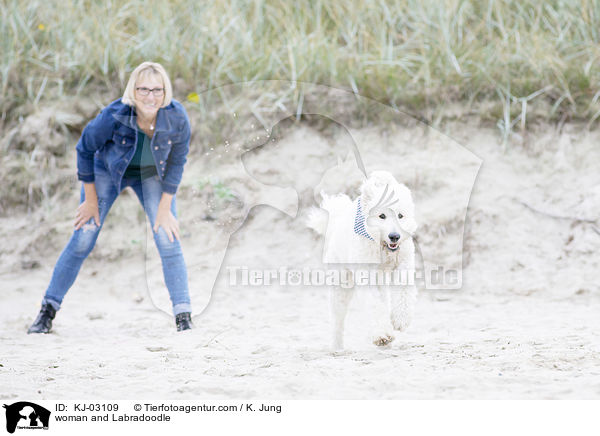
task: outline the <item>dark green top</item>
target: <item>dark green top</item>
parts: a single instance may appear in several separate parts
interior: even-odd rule
[[[138,130],[138,138],[135,153],[124,174],[124,177],[144,180],[157,174],[156,166],[154,160],[151,150],[150,142],[150,138],[142,132]]]

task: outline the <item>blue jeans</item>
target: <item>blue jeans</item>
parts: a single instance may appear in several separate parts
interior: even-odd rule
[[[93,218],[78,230],[75,230],[67,245],[61,254],[55,266],[51,280],[45,294],[43,302],[51,305],[58,311],[65,295],[74,282],[83,262],[92,250],[95,244],[109,210],[119,194],[126,186],[131,186],[141,203],[153,227],[162,193],[161,183],[157,175],[142,181],[124,178],[118,191],[111,179],[110,175],[102,163],[96,161],[94,167],[95,187],[97,192],[100,221],[100,227],[96,226]],[[191,312],[191,307],[188,286],[187,271],[179,241],[176,239],[171,243],[161,226],[157,232],[153,232],[154,240],[161,258],[164,278],[172,302],[174,315],[184,312]],[[171,211],[176,218],[176,202],[174,196]],[[82,183],[80,203],[84,201],[85,195]]]

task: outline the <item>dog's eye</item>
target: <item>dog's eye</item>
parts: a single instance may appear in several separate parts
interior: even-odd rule
[[[403,218],[403,214],[402,213],[398,213],[398,218],[401,219]]]
[[[386,215],[382,213],[382,214],[379,215],[380,220],[381,219],[385,219],[386,217]]]

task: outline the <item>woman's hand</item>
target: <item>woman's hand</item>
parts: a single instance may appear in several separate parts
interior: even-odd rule
[[[100,213],[98,210],[98,200],[87,200],[80,204],[75,215],[75,230],[78,230],[93,217],[95,222],[98,227],[100,227]]]
[[[94,183],[84,183],[85,199],[78,207],[74,224],[76,230],[80,229],[85,224],[93,217],[97,227],[100,227],[100,220],[97,196]]]
[[[180,239],[179,232],[179,227],[177,219],[175,218],[170,209],[171,205],[172,195],[164,193],[158,207],[155,223],[153,228],[154,232],[158,232],[159,227],[162,227],[166,233],[170,242],[174,242],[174,238],[178,240]]]

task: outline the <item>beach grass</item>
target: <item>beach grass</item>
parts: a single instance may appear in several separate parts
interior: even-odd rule
[[[435,109],[454,102],[463,105],[466,111],[483,110],[480,101],[492,101],[482,116],[501,121],[505,130],[527,121],[527,113],[539,102],[545,102],[541,116],[550,122],[565,116],[593,121],[600,116],[599,92],[600,76],[600,1],[500,1],[430,0],[329,2],[325,1],[208,1],[174,0],[161,2],[68,0],[5,0],[0,22],[0,72],[1,88],[0,109],[3,119],[14,116],[18,107],[68,95],[85,95],[92,89],[122,90],[132,68],[148,58],[163,63],[173,78],[180,79],[187,91],[196,92],[242,81],[277,79],[302,81],[341,87],[408,111],[427,120]]]
[[[64,151],[73,144],[82,127],[102,106],[119,97],[133,68],[146,59],[163,63],[174,82],[176,96],[206,120],[196,133],[216,144],[225,144],[223,113],[210,113],[205,91],[240,82],[272,79],[320,84],[344,89],[390,105],[434,126],[444,118],[471,117],[497,126],[501,142],[506,148],[514,132],[525,133],[534,123],[562,123],[568,120],[584,121],[592,129],[600,117],[600,0],[559,1],[473,0],[335,1],[238,0],[197,2],[190,0],[153,1],[129,0],[2,0],[0,19],[0,176],[11,181],[0,192],[0,216],[16,204],[31,209],[51,199],[64,182],[55,177],[48,179],[40,169],[63,176],[68,170]],[[276,103],[301,110],[303,102],[311,97],[298,90],[281,95],[281,85],[260,98],[263,104]],[[36,128],[23,128],[30,116],[45,111],[53,116],[41,122],[54,135],[29,138]],[[61,102],[71,106],[69,117],[82,118],[73,122],[62,120],[51,109]]]

